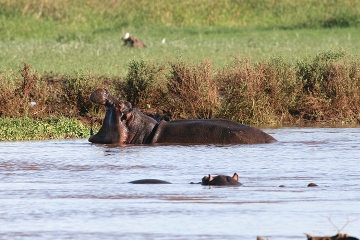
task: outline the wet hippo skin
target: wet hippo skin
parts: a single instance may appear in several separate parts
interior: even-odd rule
[[[129,183],[136,184],[171,184],[171,183],[166,181],[155,179],[140,179],[142,180],[137,180],[129,182]]]
[[[101,128],[95,135],[91,134],[89,141],[93,143],[111,144],[115,143],[124,144],[215,144],[255,144],[276,142],[276,139],[259,129],[232,121],[220,119],[190,120],[162,121],[158,122],[152,118],[145,115],[135,108],[128,102],[122,102],[113,97],[107,89],[96,89],[90,96],[90,100],[95,103],[106,106],[106,114]]]

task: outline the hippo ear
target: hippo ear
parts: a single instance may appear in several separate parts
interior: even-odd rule
[[[132,108],[132,106],[130,102],[122,102],[119,104],[120,110],[122,113],[122,115],[121,120],[125,120],[126,121],[130,120],[133,116],[131,112]]]
[[[120,110],[125,113],[131,110],[132,108],[132,106],[130,102],[122,102],[118,105],[120,106]]]
[[[124,104],[128,109],[132,109],[132,104],[129,102],[125,102]]]
[[[237,173],[234,173],[233,177],[232,178],[238,181],[239,177]]]

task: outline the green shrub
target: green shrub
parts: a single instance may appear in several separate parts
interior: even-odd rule
[[[171,112],[173,118],[212,118],[216,116],[220,106],[218,91],[218,87],[214,75],[212,68],[211,61],[208,59],[203,62],[192,65],[180,60],[176,62],[170,62],[171,73],[168,79],[168,91],[165,97],[167,110]]]
[[[220,85],[222,104],[223,108],[219,116],[222,118],[226,118],[245,123],[266,124],[274,124],[286,121],[291,121],[291,115],[289,111],[295,104],[296,89],[296,85],[294,73],[294,69],[280,58],[265,62],[261,62],[257,64],[253,64],[247,59],[235,59],[235,61],[224,68],[218,75],[218,81]]]
[[[356,60],[347,53],[341,50],[337,51],[331,51],[320,53],[313,57],[298,62],[297,67],[297,78],[302,82],[303,94],[298,102],[298,110],[305,119],[318,121],[327,120],[337,121],[342,118],[349,119],[358,119],[357,113],[359,110],[359,87],[360,83],[359,64],[359,60]]]
[[[130,102],[136,107],[143,108],[155,107],[161,105],[161,93],[166,91],[166,70],[165,65],[161,63],[158,65],[152,62],[143,60],[131,60],[129,64],[128,71],[123,83],[118,81],[117,87],[118,93],[123,93],[125,98]]]

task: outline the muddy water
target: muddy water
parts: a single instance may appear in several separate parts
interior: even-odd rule
[[[303,231],[314,235],[331,235],[337,233],[336,228],[329,222],[329,218],[340,229],[348,220],[351,221],[341,231],[360,238],[360,128],[282,128],[264,130],[278,139],[278,143],[259,145],[211,146],[133,146],[121,147],[89,144],[86,139],[55,141],[0,142],[0,238],[5,239],[220,239],[255,239],[259,235],[269,239],[305,239]],[[205,174],[231,174],[238,172],[243,187],[209,187],[188,183],[200,181]],[[155,178],[170,181],[172,185],[134,185],[127,182],[143,178]],[[318,187],[306,187],[311,182],[317,183]]]

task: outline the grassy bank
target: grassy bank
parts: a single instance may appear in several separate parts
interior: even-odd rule
[[[360,62],[359,58],[344,51],[337,50],[320,53],[312,57],[300,59],[293,65],[279,58],[254,63],[246,58],[234,58],[223,67],[213,66],[211,59],[190,63],[183,59],[161,62],[145,60],[132,60],[128,65],[128,74],[123,78],[101,78],[92,75],[81,74],[74,78],[63,76],[51,76],[40,77],[26,62],[20,70],[21,78],[9,75],[1,80],[0,117],[42,119],[56,116],[81,120],[87,125],[99,126],[104,115],[102,107],[94,105],[89,100],[90,92],[99,87],[106,87],[118,98],[131,102],[136,107],[146,112],[168,119],[193,118],[224,118],[255,125],[268,124],[278,125],[310,122],[343,123],[359,123],[360,119]]]
[[[7,141],[30,140],[58,139],[77,138],[84,138],[89,137],[90,132],[90,128],[81,122],[75,119],[71,119],[55,117],[53,118],[45,118],[40,121],[35,119],[29,118],[14,119],[8,118],[0,118],[0,141]]]

